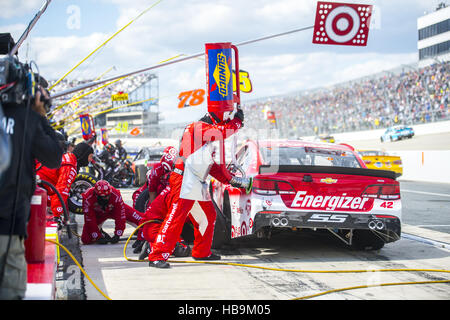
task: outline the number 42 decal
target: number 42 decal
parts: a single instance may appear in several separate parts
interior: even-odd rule
[[[387,201],[383,202],[380,206],[380,207],[385,208],[391,209],[393,208],[393,204],[395,204],[391,201]]]

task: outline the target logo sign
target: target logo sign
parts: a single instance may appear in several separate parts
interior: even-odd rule
[[[319,1],[317,4],[313,38],[313,43],[320,44],[341,45],[362,46],[366,46],[368,37],[371,14],[372,14],[372,5],[354,4],[330,2],[323,2]]]

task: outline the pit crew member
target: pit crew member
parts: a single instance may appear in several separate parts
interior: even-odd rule
[[[151,252],[149,256],[149,266],[159,268],[169,268],[170,266],[167,260],[172,253],[180,236],[182,229],[189,212],[194,222],[194,244],[192,250],[192,258],[199,260],[218,260],[222,257],[211,252],[216,212],[208,192],[206,181],[208,174],[222,182],[231,184],[237,187],[248,187],[249,180],[230,176],[224,167],[215,163],[213,158],[212,141],[222,141],[238,131],[242,126],[244,118],[243,111],[239,108],[234,112],[209,112],[201,119],[188,125],[185,130],[181,139],[179,155],[175,162],[175,167],[169,179],[170,188],[168,212],[162,224],[155,241],[151,246]]]

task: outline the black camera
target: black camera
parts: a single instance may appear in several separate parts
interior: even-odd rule
[[[44,78],[37,74],[34,74],[29,64],[25,64],[20,62],[17,57],[9,54],[14,44],[14,41],[9,33],[0,34],[0,54],[5,56],[0,58],[0,103],[11,103],[20,104],[30,98],[34,98],[37,91],[43,89],[48,86],[48,85]],[[51,99],[46,99],[42,93],[41,98],[47,113],[50,109],[51,105]]]

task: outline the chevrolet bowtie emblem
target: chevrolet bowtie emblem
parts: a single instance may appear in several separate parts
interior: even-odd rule
[[[337,181],[337,179],[327,178],[323,179],[321,179],[320,182],[323,183],[329,184],[336,183]]]

